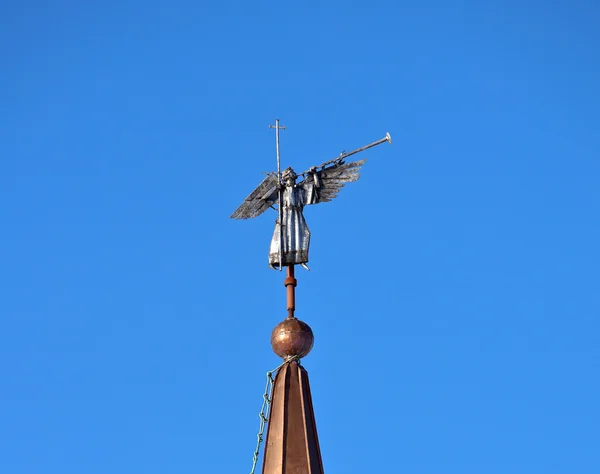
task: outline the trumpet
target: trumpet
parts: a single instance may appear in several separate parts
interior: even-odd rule
[[[381,139],[369,144],[359,148],[350,152],[343,152],[337,157],[333,159],[323,163],[315,168],[323,168],[328,165],[334,163],[339,162],[350,156],[358,153],[383,143],[385,142],[392,143],[392,138],[388,131],[385,137]]]

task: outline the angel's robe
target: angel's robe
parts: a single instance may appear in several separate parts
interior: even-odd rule
[[[281,261],[282,266],[307,263],[310,241],[310,231],[303,215],[304,205],[315,204],[319,202],[314,183],[304,183],[297,185],[286,185],[283,191],[282,202],[282,214],[283,230],[280,234],[280,223],[277,219],[269,254],[269,265],[279,266],[280,236],[282,236],[281,245]]]

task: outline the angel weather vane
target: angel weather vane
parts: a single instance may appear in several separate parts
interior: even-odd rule
[[[256,217],[271,207],[279,212],[269,252],[269,265],[274,268],[299,264],[307,268],[310,239],[310,232],[303,214],[303,209],[305,205],[331,201],[345,184],[358,180],[361,167],[367,159],[346,163],[345,158],[385,142],[392,142],[389,132],[382,139],[347,153],[343,152],[337,157],[318,166],[313,166],[298,176],[290,166],[281,173],[280,164],[279,139],[279,130],[284,129],[277,118],[274,128],[276,132],[277,172],[271,172],[234,212],[230,218],[245,219]],[[299,177],[303,178],[300,182],[296,182]]]

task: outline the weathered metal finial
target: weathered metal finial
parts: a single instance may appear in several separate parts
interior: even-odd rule
[[[309,325],[295,318],[295,288],[297,285],[297,281],[294,275],[294,265],[287,266],[287,276],[284,282],[287,294],[287,303],[288,317],[274,328],[271,335],[271,344],[275,353],[286,360],[295,356],[299,358],[305,357],[313,347],[314,341],[313,333]]]
[[[305,357],[312,349],[314,342],[314,336],[312,330],[309,325],[295,318],[286,318],[273,329],[271,337],[271,343],[273,350],[276,354],[284,359],[288,359],[295,356],[299,358]]]
[[[263,181],[246,199],[230,217],[238,219],[254,218],[270,208],[277,209],[278,215],[269,253],[269,265],[273,268],[287,266],[287,276],[284,282],[286,288],[288,317],[273,329],[271,336],[271,344],[275,353],[285,360],[278,370],[274,381],[268,372],[268,380],[272,382],[272,398],[269,398],[269,381],[264,397],[258,440],[258,446],[255,452],[251,474],[254,474],[265,422],[265,406],[270,406],[266,443],[262,474],[324,474],[307,371],[300,364],[300,359],[310,352],[314,343],[313,332],[309,326],[295,317],[295,290],[297,283],[294,273],[296,263],[307,267],[310,238],[310,232],[303,215],[304,205],[331,201],[346,183],[357,181],[361,167],[366,160],[344,163],[347,157],[387,141],[392,143],[389,133],[382,139],[348,153],[344,152],[334,159],[312,167],[299,175],[290,167],[281,172],[279,140],[279,130],[284,129],[277,118],[275,125],[276,135],[277,172],[269,173]]]
[[[280,165],[279,138],[279,130],[286,128],[280,126],[277,118],[275,126],[269,126],[276,129],[277,173],[269,173],[263,181],[232,214],[230,218],[245,219],[256,217],[277,203],[278,217],[269,252],[269,265],[273,268],[300,264],[307,268],[310,239],[310,232],[303,214],[304,206],[330,201],[336,197],[339,191],[346,183],[358,181],[360,169],[367,159],[346,163],[345,158],[385,142],[391,143],[391,137],[388,132],[385,137],[375,142],[339,156],[318,166],[314,166],[299,175],[290,167],[281,172]],[[300,182],[296,182],[298,178],[302,178]]]

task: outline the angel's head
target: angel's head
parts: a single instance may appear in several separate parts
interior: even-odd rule
[[[291,167],[286,168],[282,173],[282,179],[286,184],[291,186],[295,184],[297,177],[297,175]]]

